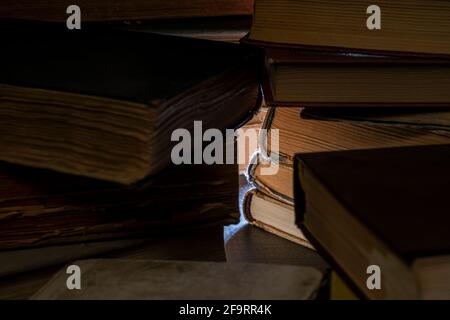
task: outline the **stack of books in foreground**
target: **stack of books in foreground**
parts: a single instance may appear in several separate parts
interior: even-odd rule
[[[247,193],[243,208],[246,216],[254,224],[278,235],[317,250],[329,261],[338,273],[359,296],[376,299],[446,299],[450,298],[450,239],[447,230],[450,208],[447,199],[450,195],[450,36],[450,5],[441,1],[378,1],[383,17],[381,30],[369,30],[366,26],[366,9],[370,4],[353,1],[335,3],[331,1],[256,0],[252,29],[245,42],[265,49],[265,66],[264,93],[269,109],[263,127],[267,131],[267,144],[260,147],[260,155],[249,169],[249,179],[256,187]],[[275,174],[264,174],[265,168],[279,166]]]
[[[82,1],[78,3],[82,10],[81,30],[71,30],[66,27],[66,9],[61,1],[27,1],[18,6],[16,2],[4,1],[0,6],[0,35],[2,42],[0,85],[0,253],[4,262],[0,267],[1,277],[133,245],[140,238],[147,238],[188,228],[235,223],[239,220],[238,195],[238,166],[234,164],[220,165],[193,164],[195,152],[203,152],[190,140],[185,142],[189,146],[173,158],[172,152],[180,140],[172,139],[172,133],[179,129],[194,137],[194,121],[201,121],[203,131],[212,128],[222,130],[236,128],[250,118],[260,100],[256,54],[239,44],[163,34],[152,29],[135,30],[123,21],[133,20],[136,25],[153,25],[153,20],[164,21],[169,25],[194,24],[204,18],[225,19],[236,17],[250,19],[252,7],[249,1],[217,1],[210,6],[201,1],[194,1],[191,7],[180,1],[172,1],[168,10],[165,1],[133,2],[102,1]]]

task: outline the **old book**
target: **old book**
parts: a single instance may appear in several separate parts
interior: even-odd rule
[[[75,3],[65,0],[52,0],[48,1],[40,0],[20,0],[16,1],[8,0],[3,0],[0,5],[0,18],[6,18],[65,22],[68,16],[66,13],[67,8],[74,3],[80,7],[83,21],[147,20],[181,18],[251,15],[253,11],[253,0],[193,0],[188,2],[180,0],[133,0],[129,1],[111,0],[79,0]]]
[[[116,251],[134,247],[140,244],[145,243],[146,239],[140,238],[134,238],[132,239],[125,239],[105,241],[98,241],[58,245],[35,248],[29,248],[13,250],[6,250],[0,251],[0,258],[2,262],[0,266],[0,277],[4,277],[27,272],[57,265],[61,265],[73,260],[84,259],[101,255]],[[0,286],[0,297],[6,293]]]
[[[336,106],[343,107],[390,107],[394,106],[411,107],[450,107],[450,93],[447,89],[450,85],[450,59],[425,59],[392,57],[371,54],[310,52],[290,49],[268,48],[266,52],[267,79],[264,88],[268,105],[277,105],[292,104],[304,107]]]
[[[238,165],[223,165],[219,166],[199,165],[192,166],[186,165],[170,166],[158,174],[131,186],[126,186],[82,177],[72,176],[55,172],[0,163],[0,250],[25,248],[99,240],[155,236],[167,233],[168,230],[189,228],[215,224],[223,225],[237,222],[239,218],[238,197]]]
[[[295,170],[295,203],[297,222],[308,238],[333,264],[348,279],[368,298],[379,299],[450,299],[450,240],[448,231],[449,215],[448,201],[450,186],[450,144],[439,145],[404,147],[300,154],[296,157]],[[368,266],[378,266],[381,271],[381,290],[370,290],[367,284]]]
[[[425,109],[421,108],[392,108],[388,109],[378,108],[349,108],[303,108],[301,113],[302,119],[313,119],[320,120],[339,121],[357,124],[366,124],[381,125],[415,127],[419,127],[432,132],[445,134],[450,131],[450,109],[430,108]]]
[[[238,152],[244,155],[243,161],[239,162],[239,171],[241,175],[246,175],[250,164],[253,160],[254,156],[257,152],[259,147],[259,138],[266,116],[268,108],[263,101],[259,109],[255,111],[255,112],[251,119],[244,125],[238,130],[239,134],[237,138],[240,139],[240,143],[237,144],[238,148]]]
[[[146,239],[145,243],[133,247],[123,249],[97,256],[102,258],[133,259],[169,260],[223,262],[227,261],[224,245],[224,226],[220,225],[214,225],[200,226],[202,225],[184,230],[169,230],[161,236],[156,236]]]
[[[295,223],[295,214],[293,206],[282,202],[270,197],[259,191],[252,189],[246,193],[243,204],[243,211],[246,218],[250,223],[269,232],[309,248],[313,249],[312,246]]]
[[[67,276],[65,267],[59,272],[32,297],[36,300],[65,299],[87,299],[91,300],[106,299],[131,299],[135,300],[156,299],[173,300],[285,300],[300,300],[314,298],[322,280],[322,272],[310,267],[284,266],[245,263],[237,264],[206,262],[186,262],[146,260],[97,259],[99,260],[82,260],[73,262],[82,269],[82,290],[67,290],[66,284]]]
[[[116,27],[128,30],[154,33],[159,34],[175,36],[226,42],[237,43],[248,34],[251,26],[252,19],[251,15],[247,16],[220,17],[206,18],[170,19],[161,20],[129,22],[125,25],[119,22],[115,23],[109,23],[108,27]]]
[[[0,160],[128,184],[135,182],[159,171],[170,162],[172,145],[171,135],[174,130],[180,128],[193,132],[194,120],[202,121],[202,128],[232,129],[240,125],[258,104],[259,93],[255,60],[251,51],[238,45],[95,27],[72,32],[63,26],[39,24],[6,23],[1,29],[2,51],[0,82]]]
[[[321,1],[317,0],[309,1],[287,0],[255,0],[255,7],[253,24],[249,38],[262,42],[283,45],[292,45],[304,47],[316,47],[335,50],[336,48],[399,52],[400,53],[450,55],[450,50],[450,3],[446,1],[433,0],[429,1],[421,0],[402,1],[382,0],[376,2],[355,0],[343,1]],[[368,8],[375,3],[381,11],[380,18],[380,30],[368,30],[367,20],[374,11],[370,9],[371,13],[367,13]]]
[[[442,109],[431,111],[427,109],[361,109],[343,109],[343,113],[313,108],[297,108],[274,107],[269,109],[268,116],[264,126],[268,131],[267,153],[274,158],[273,153],[279,155],[278,172],[273,175],[265,175],[261,173],[262,169],[273,164],[274,160],[261,157],[249,170],[252,180],[260,190],[283,202],[293,205],[293,158],[296,153],[306,153],[347,150],[435,144],[450,144],[450,113]],[[271,130],[278,130],[279,138],[279,150],[272,150],[271,141]],[[344,116],[353,117],[351,121]]]
[[[0,259],[2,263],[0,267],[0,277],[3,277],[44,268],[51,266],[65,264],[71,261],[95,257],[108,257],[132,259],[137,259],[186,260],[225,261],[225,254],[223,246],[223,226],[219,225],[193,227],[186,230],[165,230],[164,234],[150,234],[144,237],[126,239],[99,241],[94,241],[56,245],[33,248],[22,248],[14,250],[0,250]],[[2,295],[0,292],[0,300]]]
[[[71,261],[90,258],[107,258],[135,260],[165,260],[210,261],[222,262],[226,261],[222,226],[210,226],[205,227],[194,228],[184,231],[173,229],[160,236],[154,236],[138,239],[126,239],[122,240],[93,242],[8,251],[0,251],[0,258],[3,263],[0,267],[1,278],[0,285],[0,300],[18,299],[23,300],[28,299],[50,280],[59,269]],[[321,261],[317,254],[316,260]]]

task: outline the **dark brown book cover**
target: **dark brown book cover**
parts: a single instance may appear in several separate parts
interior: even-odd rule
[[[97,240],[116,239],[164,234],[167,230],[180,229],[211,224],[227,224],[237,222],[239,217],[238,198],[238,165],[196,165],[188,168],[184,165],[178,166],[170,166],[158,174],[133,185],[128,186],[53,172],[0,163],[0,250]]]
[[[270,75],[279,66],[314,66],[326,68],[339,66],[344,68],[347,66],[353,68],[360,66],[381,67],[391,66],[394,68],[403,67],[401,68],[430,67],[448,67],[450,64],[450,56],[428,55],[413,55],[415,54],[397,55],[386,52],[370,52],[366,51],[362,52],[349,50],[322,50],[318,48],[279,47],[275,46],[269,46],[264,48],[266,58],[265,67],[265,76],[262,82],[265,96],[268,105],[273,106],[281,105],[286,106],[308,106],[317,108],[324,107],[339,106],[340,108],[351,107],[363,107],[367,108],[380,107],[400,108],[409,107],[424,107],[424,103],[391,103],[387,102],[379,103],[353,103],[349,102],[341,103],[330,103],[308,102],[304,104],[299,102],[277,101],[273,91],[274,90]],[[435,107],[448,107],[448,103],[430,103],[425,106],[430,108]],[[245,39],[241,42],[252,44],[251,40]]]
[[[418,60],[423,59],[439,59],[446,60],[450,59],[450,55],[442,54],[436,54],[413,52],[404,52],[380,50],[368,50],[356,48],[347,48],[324,46],[302,45],[298,44],[278,43],[252,39],[248,35],[242,39],[241,42],[246,44],[262,48],[269,51],[276,52],[280,52],[284,51],[291,52],[304,52],[313,55],[317,54],[324,55],[342,55],[355,56],[359,55],[364,56],[374,56],[383,57],[387,59],[395,59],[399,60],[404,59]],[[282,54],[286,56],[286,53]]]
[[[253,53],[249,48],[233,44],[159,35],[143,32],[136,32],[98,26],[87,27],[74,31],[69,30],[63,25],[48,23],[26,23],[3,21],[0,25],[0,35],[2,42],[0,83],[11,85],[52,90],[117,99],[157,106],[161,103],[183,92],[208,78],[234,68],[241,68],[241,73],[248,68],[255,68],[251,62]]]
[[[201,17],[231,16],[242,15],[251,15],[253,11],[253,0],[192,0],[188,2],[181,0],[129,0],[125,1],[117,0],[79,0],[75,2],[68,0],[5,0],[0,3],[0,18],[7,18],[50,21],[65,22],[67,18],[66,8],[74,3],[80,7],[83,21],[106,21],[129,20],[147,20],[180,18]]]
[[[362,52],[350,50],[321,50],[318,48],[308,48],[284,47],[271,46],[263,48],[267,57],[271,63],[278,64],[308,64],[312,63],[325,64],[359,64],[363,65],[368,64],[378,64],[383,65],[388,64],[395,65],[399,64],[404,65],[423,65],[450,64],[450,56],[426,55],[394,55],[388,52],[374,52],[366,51]]]
[[[137,21],[126,23],[120,22],[111,22],[107,24],[111,27],[115,27],[128,30],[156,33],[159,34],[179,36],[191,38],[237,43],[239,43],[241,39],[247,35],[251,27],[252,19],[251,15],[243,16],[221,17],[192,18],[178,19],[171,19],[144,21]]]
[[[450,132],[450,108],[401,108],[353,108],[323,108],[317,107],[315,108],[305,108],[301,110],[301,119],[337,122],[342,122],[352,124],[367,124],[374,125],[401,126],[415,128],[419,128],[423,130],[429,130],[436,133],[446,135]]]
[[[153,34],[145,32],[119,30],[102,26],[94,26],[72,31],[61,25],[49,23],[24,23],[0,22],[2,42],[0,84],[0,144],[2,149],[0,160],[127,184],[131,184],[159,171],[170,163],[172,146],[171,133],[180,128],[187,129],[192,134],[195,121],[202,121],[202,129],[216,128],[221,130],[237,128],[250,117],[254,108],[258,106],[259,93],[258,76],[253,50],[234,44]]]
[[[448,225],[450,221],[448,196],[450,196],[450,144],[410,147],[303,154],[296,156],[295,197],[297,224],[301,226],[304,212],[305,198],[298,179],[300,163],[308,168],[335,198],[394,252],[406,261],[411,261],[419,257],[450,253],[450,236],[448,232]]]

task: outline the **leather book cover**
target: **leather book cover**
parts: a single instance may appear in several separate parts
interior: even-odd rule
[[[450,235],[448,231],[450,220],[448,199],[450,195],[450,145],[431,145],[427,146],[400,147],[394,148],[302,154],[296,156],[295,171],[295,201],[297,224],[302,226],[305,199],[298,177],[300,164],[308,168],[333,197],[337,199],[352,215],[366,226],[397,255],[409,262],[419,257],[447,254],[450,252]]]
[[[248,72],[255,73],[256,69],[253,58],[254,51],[247,47],[234,44],[203,40],[160,35],[143,32],[121,30],[99,26],[86,27],[76,32],[69,30],[63,25],[48,23],[24,23],[5,21],[0,23],[0,35],[2,42],[0,84],[53,90],[122,100],[156,106],[209,78],[236,68],[243,73]]]

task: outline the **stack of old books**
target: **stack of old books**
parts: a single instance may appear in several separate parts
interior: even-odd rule
[[[250,117],[260,100],[254,51],[237,44],[201,39],[195,36],[184,37],[134,30],[122,21],[135,21],[130,25],[152,25],[151,21],[165,19],[168,25],[181,23],[192,24],[204,18],[226,19],[235,17],[249,19],[252,9],[250,1],[216,1],[210,6],[199,0],[188,5],[180,1],[121,2],[117,1],[80,1],[81,15],[81,30],[69,30],[66,26],[66,9],[64,1],[3,1],[0,6],[2,50],[0,62],[0,239],[0,254],[5,262],[0,268],[0,276],[7,275],[127,246],[134,243],[133,239],[163,234],[170,231],[214,224],[223,225],[238,221],[238,165],[190,165],[198,149],[193,142],[174,139],[172,133],[178,129],[193,136],[194,121],[201,121],[203,131],[212,128],[222,130],[236,128]],[[188,161],[180,165],[172,156],[173,147],[183,141],[189,147],[175,156]],[[93,245],[80,247],[75,244],[88,242]]]
[[[244,203],[245,214],[252,223],[281,236],[314,248],[324,255],[356,291],[369,298],[450,298],[449,263],[450,239],[443,226],[448,225],[450,174],[448,170],[450,135],[450,4],[440,1],[380,1],[376,4],[381,8],[381,29],[371,30],[366,25],[368,3],[357,1],[334,2],[330,1],[256,0],[253,24],[246,42],[265,49],[265,68],[264,93],[269,109],[263,128],[267,129],[267,144],[260,148],[260,155],[249,170],[250,179],[256,187],[247,194]],[[381,271],[381,286],[369,286],[370,266],[378,266]],[[277,165],[279,170],[268,174],[264,174],[264,168]]]

